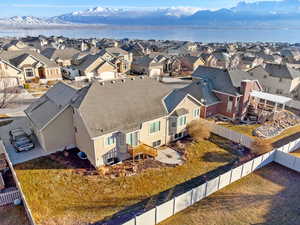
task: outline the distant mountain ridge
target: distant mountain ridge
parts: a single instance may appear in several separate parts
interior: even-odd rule
[[[229,9],[207,10],[191,7],[177,7],[163,8],[141,9],[125,9],[101,7],[97,7],[81,11],[72,12],[67,14],[45,19],[34,17],[14,17],[6,19],[0,19],[0,24],[27,25],[41,25],[64,24],[81,24],[85,25],[94,24],[121,25],[134,25],[145,26],[154,25],[158,26],[169,25],[185,25],[213,27],[222,27],[226,26],[231,27],[272,27],[276,28],[281,27],[287,28],[292,27],[300,28],[300,0],[287,0],[277,1],[265,1],[248,3],[246,2],[239,2],[236,6]]]

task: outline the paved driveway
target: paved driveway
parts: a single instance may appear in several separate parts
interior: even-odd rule
[[[36,146],[33,150],[27,152],[23,152],[17,153],[15,149],[11,144],[9,140],[9,132],[11,129],[18,128],[23,128],[27,133],[29,130],[29,121],[25,118],[18,118],[13,120],[13,122],[6,126],[0,127],[0,136],[4,143],[5,147],[10,159],[13,164],[18,164],[24,162],[47,155],[49,154],[42,149],[37,140],[34,136],[33,138]]]

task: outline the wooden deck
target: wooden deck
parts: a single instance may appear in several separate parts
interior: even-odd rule
[[[135,157],[138,155],[145,154],[143,155],[148,155],[154,158],[157,157],[158,154],[157,149],[154,148],[145,144],[141,144],[136,147],[129,147],[129,151],[130,155],[134,158]]]

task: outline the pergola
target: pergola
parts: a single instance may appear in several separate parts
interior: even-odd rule
[[[274,111],[277,112],[278,110],[278,104],[282,105],[281,111],[282,110],[284,110],[287,103],[292,100],[291,98],[283,96],[271,94],[269,93],[257,91],[252,91],[250,94],[251,97],[257,99],[265,101],[263,102],[265,108],[267,106],[267,102],[273,102],[274,104]]]

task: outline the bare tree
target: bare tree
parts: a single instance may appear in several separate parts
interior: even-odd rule
[[[268,152],[272,150],[273,149],[272,142],[270,140],[259,138],[254,138],[256,139],[252,142],[251,147],[252,152],[258,155],[260,155]]]
[[[210,137],[211,131],[211,123],[207,122],[209,121],[201,120],[194,120],[188,125],[187,129],[190,136],[197,142],[202,140],[207,139]]]
[[[9,101],[17,91],[17,89],[15,86],[14,82],[9,78],[4,77],[0,77],[0,108],[4,108],[8,106]]]

